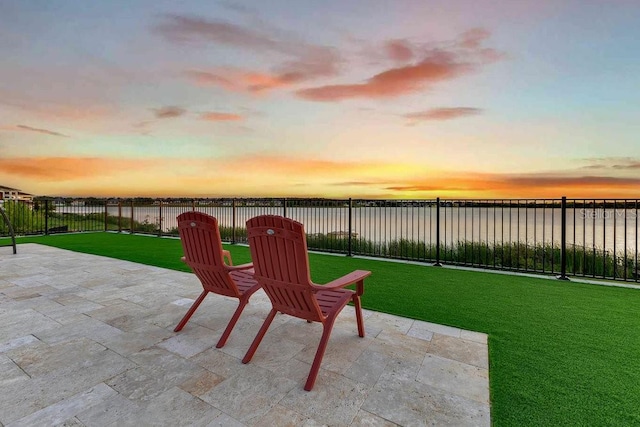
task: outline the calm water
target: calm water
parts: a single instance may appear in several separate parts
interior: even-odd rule
[[[560,208],[440,207],[440,240],[446,244],[462,241],[486,242],[490,243],[527,242],[531,244],[559,244],[561,237],[561,212]],[[638,245],[639,215],[636,209],[567,209],[567,244],[622,252],[626,249],[630,256],[634,254]],[[387,242],[398,239],[418,240],[428,243],[436,243],[436,206],[418,207],[357,207],[352,210],[352,231],[356,236],[377,242]],[[342,233],[348,236],[349,208],[295,207],[286,207],[286,216],[302,222],[308,234]],[[162,225],[162,230],[166,232],[177,226],[176,216],[192,207],[155,206],[134,208],[133,217],[136,221]],[[240,227],[251,217],[262,214],[284,215],[284,207],[236,207],[235,224]],[[233,226],[233,207],[199,206],[199,210],[217,217],[221,226],[229,227]],[[103,207],[57,207],[58,212],[72,212],[76,213],[105,212]],[[131,207],[122,206],[120,213],[125,218],[131,218]],[[119,216],[118,206],[109,206],[108,215]]]

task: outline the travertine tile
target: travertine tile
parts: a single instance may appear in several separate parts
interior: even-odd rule
[[[380,353],[367,349],[358,358],[344,373],[345,376],[358,382],[373,386],[379,379],[390,359],[390,357]]]
[[[204,372],[196,374],[178,386],[183,390],[195,396],[201,396],[223,381],[225,378],[210,371],[204,370]]]
[[[214,419],[219,416],[221,411],[212,407],[203,401],[176,387],[173,387],[152,399],[141,410],[128,414],[126,418],[120,420],[110,425],[139,427],[140,426],[207,426]]]
[[[355,417],[366,397],[368,389],[366,385],[359,383],[337,374],[321,369],[312,392],[308,392],[303,389],[304,383],[297,384],[280,402],[281,405],[305,416],[328,425],[349,425]]]
[[[453,360],[429,354],[425,358],[421,368],[416,378],[420,382],[482,403],[489,403],[488,370]]]
[[[431,342],[429,349],[429,353],[446,358],[456,360],[460,362],[486,369],[488,369],[488,356],[487,345],[475,342],[450,337],[445,335],[435,334]]]
[[[416,363],[421,363],[424,356],[429,347],[430,343],[421,339],[410,337],[393,329],[385,329],[380,333],[369,347],[369,349],[388,356],[392,358],[411,360]]]
[[[308,418],[294,411],[279,405],[276,405],[264,415],[253,427],[270,427],[274,426],[285,427],[294,427],[303,425],[308,419]]]
[[[415,375],[417,366],[404,362],[399,362],[390,365],[370,393],[361,408],[382,418],[401,425],[425,426],[430,425],[472,426],[479,426],[490,425],[488,405],[461,397],[412,379]]]
[[[240,362],[272,306],[263,291],[255,292],[223,350],[214,347],[238,304],[237,300],[210,294],[182,331],[174,334],[173,329],[203,289],[195,275],[26,243],[17,255],[0,253],[2,276],[0,290],[0,424],[21,423],[76,426],[169,425],[235,426],[292,425],[309,426],[490,425],[487,342],[485,334],[364,310],[366,338],[358,338],[354,308],[348,305],[337,319],[313,392],[303,390],[322,332],[322,325],[278,314],[251,362],[245,366]]]
[[[114,390],[102,383],[96,386],[70,397],[50,406],[44,408],[9,424],[7,427],[17,427],[21,426],[30,427],[36,425],[54,425],[63,423],[70,418],[74,417],[77,413],[98,404],[116,394]]]
[[[135,402],[126,398],[118,393],[116,393],[89,408],[83,408],[83,410],[77,413],[76,418],[85,425],[90,426],[105,426],[114,424],[116,425],[132,416],[132,414],[137,414],[141,412],[142,408],[139,402]]]
[[[233,415],[237,419],[243,423],[252,424],[263,416],[281,400],[283,396],[297,385],[294,381],[273,375],[267,370],[248,363],[244,368],[215,387],[210,391],[200,396],[201,399],[215,407]]]
[[[389,421],[376,415],[366,411],[360,410],[356,416],[352,424],[354,426],[359,426],[382,427],[395,427],[399,425]]]
[[[225,413],[221,413],[209,423],[208,422],[207,427],[247,427],[247,425],[237,420],[229,415]]]
[[[3,387],[11,383],[17,382],[23,380],[27,380],[30,378],[28,374],[23,371],[15,362],[8,357],[4,355],[0,354],[0,387]]]
[[[161,342],[158,346],[183,357],[188,358],[193,356],[211,347],[215,346],[219,338],[212,330],[198,325],[191,325],[189,329],[174,333],[173,336]]]

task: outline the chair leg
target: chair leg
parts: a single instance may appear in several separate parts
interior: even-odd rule
[[[354,295],[352,299],[355,307],[356,316],[358,329],[358,333],[360,337],[364,337],[365,335],[365,331],[363,319],[360,299],[358,295]]]
[[[323,325],[323,333],[319,344],[316,353],[312,366],[305,385],[303,390],[311,391],[313,387],[320,368],[321,363],[322,361],[335,320],[335,316],[332,318],[327,320]]]
[[[230,334],[238,320],[243,310],[248,302],[248,298],[246,299],[240,299],[239,305],[233,315],[217,344],[216,343],[216,348],[222,348],[225,344]]]
[[[209,291],[204,290],[192,305],[191,307],[176,327],[175,326],[174,332],[177,332],[183,329],[183,328],[204,299]]]
[[[255,338],[247,352],[242,360],[242,363],[245,364],[249,362],[252,358],[260,343],[262,339],[266,333],[277,312],[274,308],[272,308]]]

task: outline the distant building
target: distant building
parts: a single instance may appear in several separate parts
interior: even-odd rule
[[[8,187],[0,185],[0,204],[7,200],[11,200],[20,201],[31,204],[33,201],[33,195],[22,191],[18,189]]]

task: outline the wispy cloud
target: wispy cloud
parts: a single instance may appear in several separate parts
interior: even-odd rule
[[[232,68],[194,69],[185,71],[185,76],[199,85],[213,85],[234,91],[246,91],[255,93],[308,81],[316,78],[334,76],[343,60],[335,48],[307,43],[276,30],[267,31],[249,28],[233,23],[187,16],[167,15],[163,21],[154,27],[154,31],[160,34],[169,41],[176,43],[206,43],[223,45],[242,49],[263,55],[267,53],[275,53],[281,56],[280,63],[265,70]]]
[[[288,49],[269,35],[231,23],[217,20],[209,20],[197,17],[177,15],[166,15],[161,23],[154,26],[153,30],[168,40],[175,43],[204,42],[210,42],[256,50],[264,50],[287,51]]]
[[[205,112],[200,115],[200,119],[208,121],[214,121],[212,122],[223,121],[239,121],[244,120],[244,117],[238,114],[229,113],[215,112]]]
[[[424,89],[438,82],[449,80],[477,71],[481,66],[497,61],[504,56],[500,53],[490,48],[482,48],[481,44],[488,36],[488,32],[481,30],[472,30],[462,34],[457,40],[427,49],[419,56],[421,58],[416,63],[392,68],[377,74],[362,83],[328,85],[303,89],[296,92],[299,97],[309,100],[326,102],[354,98],[371,98],[376,99],[396,97]],[[395,46],[395,54],[399,53],[398,46]]]
[[[22,130],[28,131],[35,132],[52,136],[68,138],[71,136],[64,134],[55,131],[39,128],[37,128],[25,125],[19,125],[21,124],[17,125],[16,124],[16,128]]]
[[[631,170],[640,169],[640,159],[633,158],[629,157],[608,157],[606,158],[598,158],[586,159],[590,163],[582,167],[585,169],[599,169],[604,170],[608,169],[613,170]]]
[[[452,107],[450,108],[434,108],[429,110],[404,114],[403,117],[407,119],[409,125],[413,125],[419,122],[428,121],[439,121],[450,120],[463,117],[480,114],[482,110],[477,108],[465,107]]]
[[[180,107],[176,106],[164,106],[166,107],[156,108],[152,109],[156,118],[163,119],[179,117],[185,114],[186,110]]]

